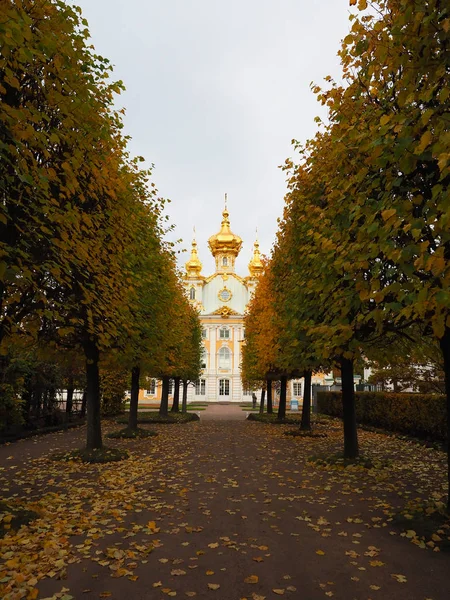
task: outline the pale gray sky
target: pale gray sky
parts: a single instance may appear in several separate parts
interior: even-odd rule
[[[294,154],[291,142],[293,138],[303,141],[315,134],[314,116],[325,114],[309,88],[311,81],[321,84],[326,74],[339,78],[340,70],[337,55],[341,40],[349,30],[349,0],[142,0],[73,0],[83,11],[97,52],[110,59],[115,67],[114,78],[123,80],[127,90],[119,99],[119,105],[126,108],[125,133],[131,136],[130,152],[146,157],[148,165],[155,163],[154,179],[161,196],[172,199],[167,211],[177,230],[172,239],[183,238],[180,248],[189,249],[194,225],[205,276],[213,271],[213,260],[207,247],[207,238],[219,230],[224,195],[227,191],[232,230],[243,238],[244,244],[236,266],[239,274],[246,275],[257,226],[262,253],[269,253],[274,240],[286,190],[285,174],[277,167]],[[190,254],[180,257],[183,264]]]

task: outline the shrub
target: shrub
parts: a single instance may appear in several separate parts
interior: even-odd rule
[[[102,369],[101,374],[101,411],[103,416],[112,416],[122,413],[125,407],[125,392],[129,386],[129,372],[111,369]]]
[[[4,383],[0,385],[0,434],[17,431],[23,423],[23,417],[21,403],[12,385]]]
[[[377,392],[356,392],[355,397],[357,422],[418,437],[446,441],[446,405],[444,396],[432,394]],[[342,401],[340,392],[319,392],[317,396],[318,409],[320,413],[342,418]]]

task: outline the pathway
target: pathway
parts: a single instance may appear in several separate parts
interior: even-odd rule
[[[361,432],[362,449],[389,455],[393,461],[389,468],[373,472],[325,469],[304,461],[313,454],[335,451],[341,444],[340,428],[322,427],[329,437],[306,439],[283,436],[285,428],[243,421],[246,413],[234,406],[216,405],[201,413],[202,422],[185,425],[157,425],[158,437],[145,440],[119,443],[132,452],[130,460],[102,466],[55,463],[44,458],[52,451],[82,444],[83,430],[28,440],[1,448],[2,467],[0,485],[6,497],[15,494],[31,499],[44,498],[37,507],[43,518],[11,539],[4,538],[0,551],[6,571],[0,577],[13,577],[19,589],[35,585],[34,575],[47,574],[38,584],[39,598],[153,600],[173,597],[218,600],[272,600],[280,596],[292,600],[347,599],[447,600],[450,595],[449,555],[417,547],[390,522],[389,511],[403,505],[408,498],[427,497],[444,483],[443,455],[390,438]],[[4,598],[36,597],[8,595]]]

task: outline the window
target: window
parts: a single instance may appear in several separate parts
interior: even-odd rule
[[[205,379],[201,379],[196,381],[195,386],[195,395],[202,395],[202,396],[206,395],[206,381]]]
[[[228,396],[230,395],[230,391],[229,380],[227,379],[220,379],[219,382],[219,396]]]
[[[206,329],[202,329],[202,333],[201,335],[202,339],[207,339],[207,331]]]
[[[190,300],[195,300],[196,296],[195,288],[193,287],[190,288],[190,292],[189,294]]]
[[[169,381],[169,388],[168,395],[173,395],[173,390],[174,382],[171,378]]]
[[[231,354],[230,350],[226,347],[222,347],[219,351],[218,355],[219,357],[219,366],[218,364],[219,369],[229,370],[231,367]]]
[[[207,367],[207,352],[205,348],[203,347],[202,346],[201,355],[201,367],[202,369],[206,369]]]
[[[293,382],[293,395],[296,396],[301,396],[301,382]]]
[[[230,331],[226,327],[222,327],[219,331],[219,338],[222,339],[229,339],[230,337]]]
[[[146,390],[145,391],[145,396],[154,396],[156,393],[156,380],[154,379],[150,379],[152,380],[147,380],[147,384],[148,386]]]
[[[228,262],[227,257],[223,257],[222,265],[224,266],[228,266]]]
[[[249,387],[247,386],[246,385],[243,389],[243,395],[250,395],[251,393],[251,391]]]

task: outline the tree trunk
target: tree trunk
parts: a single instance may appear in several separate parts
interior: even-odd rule
[[[447,412],[447,449],[448,471],[447,475],[448,481],[448,487],[447,510],[450,514],[450,328],[446,327],[444,335],[439,342],[443,357],[445,388]]]
[[[128,427],[131,431],[136,431],[138,427],[138,404],[140,384],[140,366],[136,366],[132,368],[131,375],[131,391]]]
[[[311,390],[312,370],[304,370],[304,386],[303,403],[302,410],[301,425],[300,429],[306,431],[311,430]]]
[[[359,453],[356,420],[355,397],[354,388],[353,359],[341,358],[342,395],[343,409],[344,441],[344,458],[356,458]]]
[[[183,379],[182,382],[183,387],[182,392],[182,411],[180,411],[184,414],[187,413],[187,402],[188,384],[188,380]]]
[[[90,450],[102,448],[101,417],[100,381],[99,372],[99,351],[97,345],[94,341],[89,340],[85,342],[84,349],[86,361],[87,401],[87,437],[86,448]]]
[[[272,389],[272,380],[267,380],[267,413],[269,414],[273,414],[273,410]]]
[[[174,380],[174,391],[173,402],[171,410],[171,412],[179,412],[179,408],[180,388],[180,377],[175,377]]]
[[[84,390],[82,398],[82,400],[80,412],[80,415],[83,419],[86,415],[87,395],[87,391],[85,390]]]
[[[169,389],[169,385],[170,377],[162,377],[162,389],[161,402],[159,412],[160,416],[168,416],[168,405]]]
[[[266,389],[263,387],[261,391],[260,404],[259,413],[262,414],[264,413],[264,405],[265,401]]]
[[[72,376],[68,376],[68,381],[66,393],[66,417],[67,419],[71,416],[73,407],[74,384],[74,380]]]
[[[285,419],[286,415],[286,406],[287,384],[287,377],[283,375],[280,379],[280,398],[277,419],[281,420]]]

